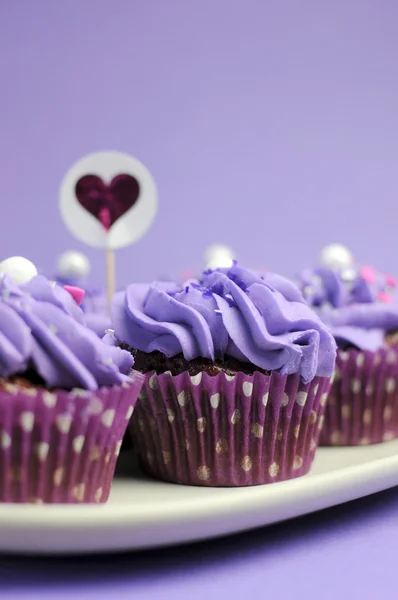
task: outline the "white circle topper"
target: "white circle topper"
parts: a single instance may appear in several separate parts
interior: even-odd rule
[[[142,236],[150,227],[157,213],[157,191],[153,177],[143,164],[129,155],[115,151],[102,151],[84,156],[70,168],[62,180],[60,188],[60,211],[66,226],[76,238],[90,246],[109,250],[113,250],[130,245]]]

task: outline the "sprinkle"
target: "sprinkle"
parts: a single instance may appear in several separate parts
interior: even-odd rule
[[[384,275],[386,283],[389,287],[395,288],[396,286],[397,288],[397,280],[392,276],[388,274],[386,274]]]
[[[185,288],[185,293],[188,293],[189,289],[189,285],[188,284]]]
[[[388,294],[385,292],[380,291],[377,295],[377,298],[380,302],[385,303],[387,304],[392,302],[392,297]]]
[[[368,265],[363,265],[360,271],[360,275],[362,279],[366,282],[372,285],[375,281],[375,271],[373,267]]]

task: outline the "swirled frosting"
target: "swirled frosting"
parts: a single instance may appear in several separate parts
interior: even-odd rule
[[[378,274],[371,266],[354,266],[337,271],[327,268],[306,269],[301,274],[298,283],[306,300],[316,311],[321,320],[329,327],[337,342],[339,347],[344,348],[351,345],[363,350],[375,351],[385,344],[385,337],[387,333],[398,329],[398,305],[396,293],[396,282],[391,276]]]
[[[86,325],[100,337],[104,336],[106,329],[111,328],[111,320],[108,311],[106,295],[101,288],[91,285],[86,279],[69,277],[70,278],[57,276],[54,280],[62,286],[69,285],[80,287],[84,289],[85,295],[82,303],[80,306],[85,314],[85,319]]]
[[[159,351],[169,357],[182,353],[187,361],[200,357],[215,360],[229,356],[243,362],[251,363],[267,371],[278,371],[284,374],[299,373],[306,383],[316,375],[330,376],[334,369],[336,346],[331,334],[305,302],[298,288],[290,281],[277,275],[269,273],[263,278],[235,264],[229,269],[220,269],[205,271],[200,280],[191,280],[181,286],[171,282],[155,282],[150,285],[132,284],[126,290],[115,294],[111,313],[116,338],[136,349],[146,352]]]
[[[70,389],[76,387],[93,390],[101,386],[109,386],[128,380],[127,374],[133,365],[133,359],[129,353],[118,348],[107,345],[92,331],[86,327],[83,313],[69,293],[57,285],[53,285],[43,276],[37,276],[25,284],[18,286],[7,276],[3,276],[0,281],[0,377],[9,377],[33,369],[44,381],[47,387],[52,388],[56,387]]]

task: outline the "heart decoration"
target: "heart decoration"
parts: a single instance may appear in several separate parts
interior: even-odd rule
[[[100,222],[106,231],[110,229],[114,223],[136,204],[140,195],[140,186],[136,178],[127,174],[119,174],[114,177],[109,184],[105,183],[100,176],[88,174],[79,178],[75,187],[75,195],[80,205]]]

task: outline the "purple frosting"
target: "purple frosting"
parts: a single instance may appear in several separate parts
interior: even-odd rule
[[[204,272],[201,279],[189,281],[182,286],[171,282],[156,282],[150,285],[132,284],[126,290],[115,294],[111,312],[116,338],[132,347],[145,352],[159,351],[170,357],[182,353],[187,360],[203,357],[212,360],[229,356],[241,361],[251,363],[265,370],[278,371],[284,374],[300,373],[305,383],[311,380],[317,375],[329,377],[334,369],[336,345],[331,334],[305,302],[298,288],[290,281],[280,276],[269,273],[263,278],[235,264],[229,269],[219,269]]]
[[[51,284],[44,276],[37,276],[24,285],[18,286],[5,275],[0,281],[0,377],[9,377],[32,369],[38,373],[49,388],[62,388],[71,389],[75,387],[94,390],[101,386],[110,386],[128,380],[127,374],[133,365],[133,360],[130,353],[104,343],[86,326],[83,313],[69,293],[59,286]]]
[[[315,310],[324,323],[328,325],[338,344],[342,348],[352,345],[362,350],[375,351],[384,345],[386,333],[398,329],[398,306],[395,288],[396,284],[392,277],[377,273],[373,268],[353,266],[339,271],[326,268],[307,269],[303,271],[298,282],[305,298]]]
[[[67,285],[76,286],[85,290],[85,295],[82,303],[81,308],[85,314],[85,321],[87,326],[96,333],[99,337],[103,337],[107,329],[111,328],[111,320],[108,311],[106,295],[101,288],[90,285],[86,279],[80,278],[69,278],[57,276],[54,280],[62,286]]]

